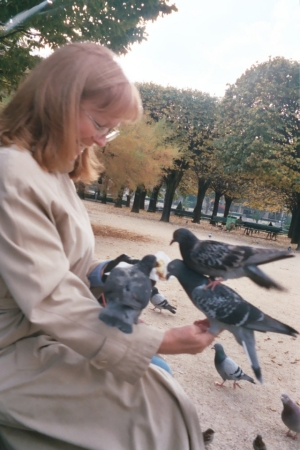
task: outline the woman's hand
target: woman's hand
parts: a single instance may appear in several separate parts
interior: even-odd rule
[[[206,319],[196,321],[193,325],[189,325],[170,329],[165,332],[164,338],[158,350],[158,354],[195,354],[200,353],[209,345],[213,342],[215,336],[208,331],[209,325],[209,321]]]

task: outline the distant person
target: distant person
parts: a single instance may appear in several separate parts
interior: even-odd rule
[[[270,222],[268,226],[273,226],[272,222]]]

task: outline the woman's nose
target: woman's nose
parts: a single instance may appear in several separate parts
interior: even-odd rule
[[[94,143],[98,145],[100,147],[104,147],[106,143],[106,135],[99,136],[95,135],[93,138]]]

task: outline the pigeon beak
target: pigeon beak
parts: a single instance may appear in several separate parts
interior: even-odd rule
[[[171,246],[174,242],[175,242],[173,238],[170,243]]]
[[[172,274],[168,273],[166,275],[166,280],[170,280],[169,279],[171,275]]]

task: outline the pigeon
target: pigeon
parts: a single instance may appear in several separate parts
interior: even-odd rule
[[[300,407],[290,399],[288,395],[282,393],[281,400],[283,404],[283,410],[281,416],[283,423],[288,427],[288,431],[285,435],[297,439],[297,434],[300,433]],[[296,434],[294,435],[290,434],[293,430]]]
[[[162,309],[165,309],[169,311],[174,314],[176,313],[176,307],[173,306],[169,304],[169,303],[162,294],[160,294],[157,288],[153,287],[151,294],[150,301],[153,305],[154,306],[153,310],[158,309],[160,310],[160,314]]]
[[[216,369],[219,374],[223,380],[222,384],[217,382],[215,384],[223,387],[224,383],[228,380],[233,380],[233,387],[235,390],[236,386],[242,387],[236,382],[242,380],[246,380],[254,384],[256,383],[250,376],[246,375],[240,367],[229,357],[225,353],[224,349],[222,345],[217,343],[211,348],[215,350],[215,356],[214,361]]]
[[[263,440],[261,435],[258,434],[254,440],[253,443],[253,449],[256,450],[267,450],[267,448]]]
[[[223,280],[246,276],[260,286],[268,289],[272,287],[280,290],[284,289],[257,267],[259,265],[294,256],[289,252],[285,250],[264,249],[247,246],[236,246],[211,240],[200,241],[190,230],[184,228],[180,228],[174,231],[171,243],[178,241],[182,257],[187,266],[199,273],[214,278],[209,285],[212,289]],[[215,277],[221,277],[221,280],[214,280]]]
[[[215,433],[213,429],[209,428],[202,433],[203,437],[203,439],[205,447],[211,443],[212,443],[214,436]]]
[[[297,337],[298,331],[287,325],[265,314],[260,310],[243,299],[237,292],[225,285],[218,285],[214,290],[206,289],[205,288],[209,281],[207,277],[192,270],[181,260],[175,259],[168,264],[168,278],[172,275],[176,277],[196,307],[205,314],[210,323],[210,333],[217,335],[221,330],[225,329],[232,333],[239,344],[243,346],[251,365],[257,379],[262,383],[262,377],[255,346],[255,340],[254,331],[267,332],[273,332],[287,335]]]
[[[157,258],[153,255],[147,255],[136,264],[125,267],[117,267],[113,268],[106,280],[104,287],[104,294],[107,304],[102,310],[98,318],[109,326],[116,327],[125,333],[132,333],[132,324],[137,322],[142,310],[148,305],[151,293],[152,287],[151,281],[149,277],[151,271],[157,263]]]

